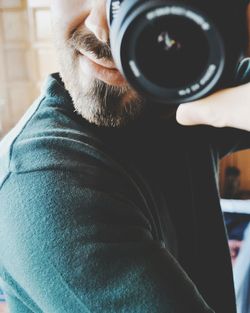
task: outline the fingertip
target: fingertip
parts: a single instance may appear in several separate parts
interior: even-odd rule
[[[186,104],[180,104],[178,108],[177,107],[176,115],[176,119],[179,124],[185,126],[192,125],[190,118],[188,103],[184,103]]]

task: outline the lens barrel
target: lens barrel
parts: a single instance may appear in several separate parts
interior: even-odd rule
[[[154,0],[150,1],[143,1],[139,0],[131,1],[126,0],[122,1],[109,0],[107,5],[108,15],[110,23],[110,37],[112,53],[116,64],[127,80],[135,89],[153,101],[168,104],[177,104],[197,99],[206,95],[214,88],[220,79],[225,65],[225,51],[222,38],[213,21],[201,10],[180,1]]]

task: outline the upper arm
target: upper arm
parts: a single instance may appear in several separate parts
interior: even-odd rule
[[[113,193],[107,188],[95,188],[87,185],[84,177],[79,173],[47,170],[21,174],[12,174],[1,190],[0,195],[4,217],[0,222],[0,237],[6,239],[0,249],[1,260],[11,279],[6,283],[19,285],[16,289],[18,299],[24,303],[32,301],[35,307],[46,313],[65,312],[100,312],[104,313],[121,312],[158,312],[186,312],[187,307],[192,312],[211,312],[194,285],[183,270],[166,249],[162,248],[152,235],[150,223],[139,206],[121,193]]]

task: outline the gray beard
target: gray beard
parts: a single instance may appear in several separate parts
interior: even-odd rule
[[[103,82],[99,80],[94,80],[89,88],[85,91],[72,91],[74,105],[77,112],[86,119],[90,122],[95,124],[99,126],[114,127],[118,127],[126,125],[127,123],[141,115],[144,107],[143,102],[139,97],[131,99],[127,100],[129,101],[124,100],[127,93],[131,91],[127,88],[125,89],[120,87],[110,86]]]
[[[93,123],[99,126],[112,127],[119,127],[127,125],[131,121],[141,116],[145,108],[145,100],[141,97],[127,85],[125,87],[111,86],[99,80],[95,79],[85,86],[82,85],[80,81],[81,74],[77,65],[77,57],[68,53],[65,53],[65,46],[64,49],[64,53],[59,54],[60,74],[66,88],[71,96],[74,106],[76,112],[91,123]]]

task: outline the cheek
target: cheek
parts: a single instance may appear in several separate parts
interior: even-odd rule
[[[51,11],[53,22],[60,26],[62,30],[66,33],[70,33],[73,29],[82,23],[86,18],[90,9],[90,5],[89,3],[94,0],[89,1],[79,0],[51,0]]]

